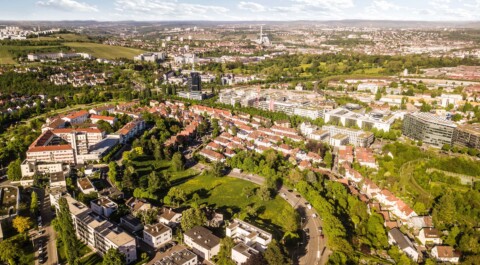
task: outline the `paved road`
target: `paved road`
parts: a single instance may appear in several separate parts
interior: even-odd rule
[[[44,264],[53,265],[58,264],[58,258],[56,244],[56,234],[51,223],[53,219],[53,212],[51,209],[50,199],[48,195],[45,195],[45,191],[42,189],[35,189],[39,197],[40,205],[40,211],[42,219],[42,222],[44,233],[39,237],[35,240],[35,255],[36,257],[35,264],[39,264],[38,259],[38,241],[40,240],[44,241],[42,245],[46,254],[46,258]]]
[[[298,211],[301,217],[302,228],[309,231],[309,239],[306,238],[306,234],[302,235],[303,242],[307,245],[301,248],[300,248],[294,253],[296,257],[299,257],[298,264],[303,265],[325,264],[328,260],[329,251],[323,249],[327,247],[325,240],[319,231],[319,227],[322,227],[322,221],[318,218],[313,218],[314,213],[318,217],[318,213],[313,209],[309,209],[306,205],[307,201],[299,194],[295,192],[289,192],[287,187],[283,186],[279,190],[279,195]],[[241,179],[246,180],[259,185],[262,185],[265,180],[263,177],[252,174],[240,173],[231,171],[228,176]],[[198,163],[191,168],[202,171],[209,166],[199,163]]]

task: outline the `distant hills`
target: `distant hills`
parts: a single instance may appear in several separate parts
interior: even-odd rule
[[[234,25],[243,25],[262,24],[293,27],[291,26],[314,26],[337,27],[357,27],[380,28],[406,28],[429,29],[454,28],[463,28],[480,29],[480,21],[451,21],[447,22],[437,21],[407,21],[385,20],[345,20],[323,21],[92,21],[92,20],[78,21],[0,21],[0,26],[11,25],[30,27],[60,27],[64,28],[89,27],[93,27],[97,26],[104,27],[127,26],[152,26],[156,25],[171,26],[191,26],[195,25],[199,26]]]

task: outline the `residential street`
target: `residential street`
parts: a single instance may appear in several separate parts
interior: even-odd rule
[[[45,190],[36,188],[35,190],[38,195],[40,203],[40,207],[39,207],[41,215],[44,233],[40,236],[35,239],[35,254],[36,258],[35,260],[35,264],[39,264],[38,254],[38,247],[40,240],[44,243],[42,245],[45,255],[45,261],[43,264],[53,265],[58,264],[58,258],[55,240],[56,238],[56,234],[51,223],[55,213],[51,210],[51,206],[49,196],[45,194]],[[38,220],[35,220],[37,223],[38,225]]]

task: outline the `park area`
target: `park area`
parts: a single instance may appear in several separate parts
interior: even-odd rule
[[[172,206],[188,206],[195,202],[199,205],[205,205],[223,214],[225,219],[236,218],[245,219],[271,232],[280,238],[287,229],[285,227],[287,220],[297,222],[295,212],[291,206],[283,199],[279,195],[269,200],[263,200],[256,194],[260,186],[247,181],[226,176],[222,177],[216,177],[207,171],[201,172],[191,169],[176,171],[173,169],[171,161],[162,160],[160,161],[151,160],[146,156],[142,156],[132,161],[138,178],[149,175],[153,171],[169,176],[168,177],[170,185],[156,194],[159,200],[163,199],[171,188],[176,188],[182,190],[186,196],[186,200],[178,205],[176,204]]]

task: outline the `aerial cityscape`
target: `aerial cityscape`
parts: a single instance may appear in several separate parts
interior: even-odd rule
[[[224,265],[463,264],[480,265],[480,0],[451,0],[263,0],[241,1],[188,0],[27,0],[3,2],[0,14],[0,264],[99,265]]]

